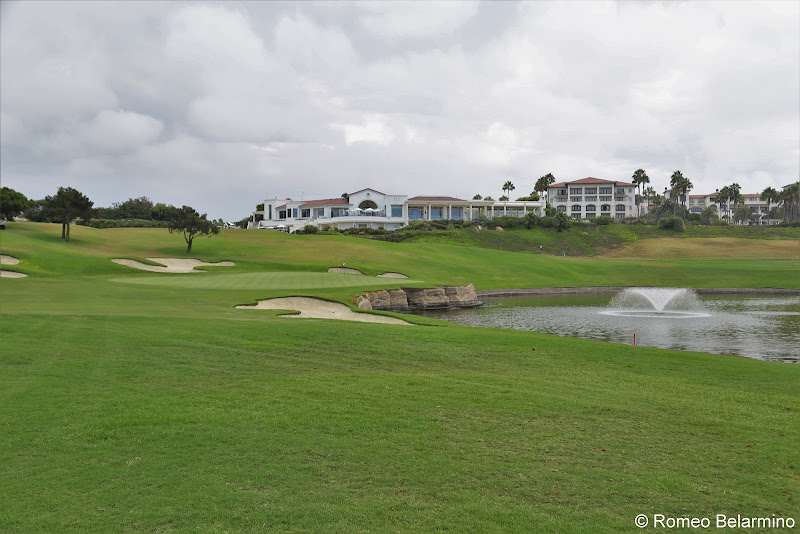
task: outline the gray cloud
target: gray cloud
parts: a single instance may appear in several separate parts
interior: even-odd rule
[[[3,183],[39,199],[64,184],[79,188],[100,206],[140,195],[175,204],[190,204],[216,218],[240,219],[268,194],[310,198],[335,196],[369,186],[391,193],[499,196],[502,183],[511,178],[521,195],[530,191],[537,177],[552,171],[560,180],[591,176],[625,180],[638,167],[646,168],[657,190],[667,185],[672,170],[679,169],[694,182],[696,192],[708,192],[737,180],[748,193],[786,185],[800,175],[800,35],[796,2],[639,3],[593,2],[494,3],[344,2],[191,3],[3,2],[0,36],[0,173]]]

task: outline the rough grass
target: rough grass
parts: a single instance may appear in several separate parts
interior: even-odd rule
[[[753,259],[774,258],[800,260],[800,240],[788,239],[780,239],[764,240],[723,237],[711,238],[666,238],[637,240],[608,251],[603,256],[609,258],[632,258],[655,259],[685,258],[700,259],[705,258],[728,259]]]

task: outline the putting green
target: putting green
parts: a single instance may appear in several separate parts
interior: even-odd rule
[[[382,287],[396,287],[399,282],[395,279],[387,279],[357,275],[326,273],[302,272],[257,272],[251,273],[200,275],[194,274],[183,276],[170,275],[166,276],[136,276],[112,278],[110,281],[119,283],[158,286],[204,289],[301,289],[347,287],[359,286]],[[420,283],[420,280],[403,280],[403,284]]]

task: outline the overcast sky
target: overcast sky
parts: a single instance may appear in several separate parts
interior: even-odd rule
[[[798,181],[800,164],[800,2],[405,2],[77,2],[4,1],[0,6],[0,176],[2,183],[36,199],[55,192],[58,186],[76,187],[101,207],[138,196],[176,205],[188,204],[216,219],[239,220],[266,197],[327,198],[369,187],[391,194],[472,196],[477,193],[499,197],[506,179],[516,184],[512,197],[529,194],[537,178],[551,171],[559,181],[589,177],[627,181],[638,167],[646,169],[656,190],[663,191],[673,170],[681,170],[694,184],[693,194],[707,193],[737,181],[748,194]]]

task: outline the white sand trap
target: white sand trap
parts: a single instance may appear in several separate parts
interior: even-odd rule
[[[27,274],[12,271],[0,270],[0,277],[5,278],[21,278],[29,276]]]
[[[19,263],[19,259],[6,255],[0,255],[0,264],[7,265],[15,265]]]
[[[409,277],[401,273],[391,272],[381,274],[377,275],[378,277],[389,278],[401,278],[406,279]]]
[[[411,323],[392,317],[353,312],[348,306],[338,303],[307,297],[286,297],[259,301],[255,306],[240,305],[235,308],[242,309],[261,309],[294,310],[299,311],[300,315],[286,315],[285,317],[334,319],[352,321],[389,324],[411,325]]]
[[[196,267],[203,266],[234,266],[235,262],[225,261],[214,263],[209,263],[194,259],[172,258],[147,258],[147,260],[162,264],[165,267],[159,266],[148,265],[138,261],[125,259],[112,259],[111,261],[118,264],[142,270],[154,272],[181,273],[204,272],[206,271],[193,269]]]
[[[364,273],[356,269],[348,268],[337,267],[333,267],[328,269],[329,274],[330,273],[352,274],[357,275],[363,275]]]

